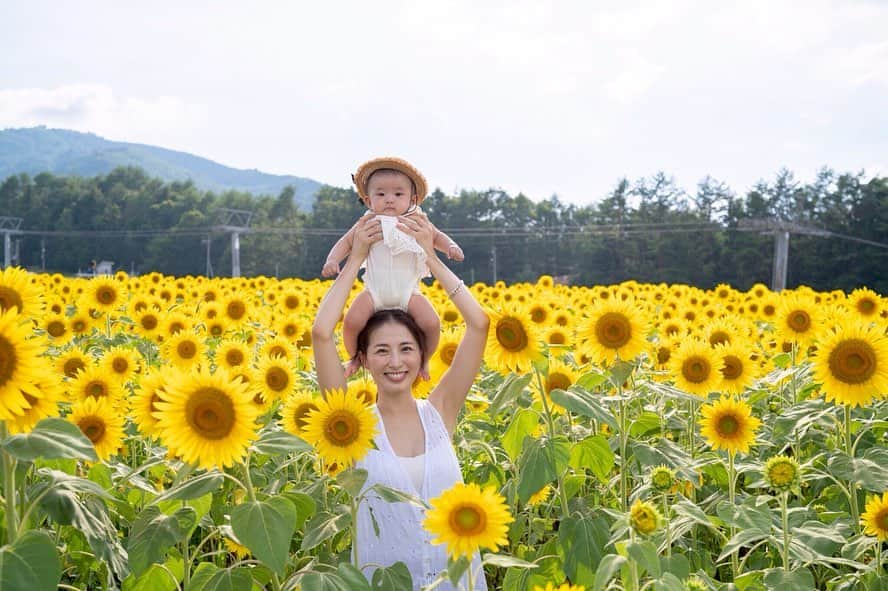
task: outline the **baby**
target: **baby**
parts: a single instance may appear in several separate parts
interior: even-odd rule
[[[373,159],[361,165],[352,177],[361,200],[370,210],[363,215],[374,215],[380,219],[384,239],[373,244],[365,262],[364,289],[354,300],[343,320],[343,338],[345,347],[351,359],[346,370],[346,377],[353,375],[360,365],[356,357],[357,336],[373,313],[379,309],[399,308],[411,314],[425,335],[427,355],[420,375],[429,380],[428,359],[435,350],[440,339],[440,321],[432,305],[418,290],[419,280],[429,274],[425,261],[427,255],[415,239],[396,228],[397,216],[413,214],[427,195],[427,183],[422,174],[409,163],[399,158],[384,157]],[[334,277],[339,273],[341,261],[350,253],[356,227],[354,226],[338,240],[329,253],[322,271],[324,277]],[[434,247],[455,261],[461,261],[465,258],[462,250],[452,239],[442,232],[435,230]]]

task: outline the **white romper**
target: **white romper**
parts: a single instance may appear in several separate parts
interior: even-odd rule
[[[426,262],[426,253],[413,237],[403,232],[396,227],[398,217],[379,215],[375,217],[380,220],[384,239],[371,245],[369,253],[364,264],[366,270],[363,278],[365,290],[370,294],[375,311],[397,308],[406,311],[411,296],[418,291],[418,281],[430,274]]]
[[[370,492],[360,506],[358,512],[356,545],[365,576],[371,581],[375,566],[389,566],[399,561],[404,562],[411,574],[415,590],[432,582],[447,565],[446,544],[431,545],[432,536],[422,526],[426,511],[409,503],[389,503]],[[376,449],[371,449],[365,459],[357,463],[357,467],[368,471],[367,488],[377,483],[409,493],[427,503],[458,482],[463,482],[461,471],[450,437],[437,410],[428,400],[416,400],[417,408],[425,435],[425,467],[420,491],[416,489],[409,474],[392,448],[386,434],[384,425],[376,407],[378,433],[375,439]],[[477,573],[474,589],[486,591],[487,587],[479,556],[473,558],[472,570]],[[447,581],[435,590],[452,591],[457,589]],[[374,518],[379,530],[378,537],[373,524]],[[463,588],[467,586],[467,574],[462,583]]]

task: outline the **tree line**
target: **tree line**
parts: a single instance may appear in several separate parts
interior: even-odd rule
[[[831,237],[793,233],[790,240],[788,286],[807,285],[819,290],[850,289],[865,285],[888,294],[888,249],[864,242],[888,243],[888,177],[866,179],[862,173],[838,173],[824,168],[811,183],[801,183],[786,169],[741,195],[716,179],[705,177],[692,192],[685,191],[663,172],[634,181],[621,178],[603,199],[587,205],[565,204],[556,196],[536,203],[523,194],[513,196],[501,190],[464,190],[453,196],[436,189],[422,205],[434,223],[451,234],[465,251],[465,262],[453,264],[459,274],[471,281],[531,281],[543,273],[573,284],[604,284],[633,279],[644,282],[688,283],[706,288],[725,282],[743,290],[758,282],[770,284],[774,236],[751,225],[753,220],[779,220],[832,233]],[[241,275],[318,278],[327,252],[343,230],[351,226],[364,210],[354,189],[325,186],[317,194],[312,212],[298,210],[289,187],[276,196],[258,196],[236,191],[216,193],[199,189],[192,182],[164,182],[130,166],[93,178],[47,174],[9,176],[0,185],[0,215],[22,218],[21,233],[10,236],[17,245],[17,263],[30,269],[73,274],[93,260],[111,259],[119,269],[137,273],[155,271],[178,275],[206,273],[208,245],[212,268],[217,275],[231,274],[231,235],[218,228],[224,208],[252,211],[250,231],[240,235]],[[99,234],[108,230],[122,231],[113,236]]]

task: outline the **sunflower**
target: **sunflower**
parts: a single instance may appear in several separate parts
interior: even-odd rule
[[[107,399],[87,397],[87,398],[73,405],[71,413],[66,419],[78,426],[82,433],[91,441],[100,460],[106,461],[122,447],[124,434],[124,416],[117,412]]]
[[[375,404],[377,399],[377,390],[375,382],[371,379],[364,377],[357,379],[353,380],[348,383],[347,394],[351,397],[358,399],[364,404],[368,406]]]
[[[630,525],[635,532],[642,535],[650,535],[656,532],[662,525],[663,518],[657,509],[652,503],[637,499],[630,508],[629,521]]]
[[[610,364],[617,358],[624,360],[632,360],[642,352],[646,345],[646,337],[648,330],[648,321],[645,314],[641,312],[634,300],[620,300],[612,298],[598,303],[585,312],[586,320],[580,323],[577,333],[579,341],[579,349],[601,364]]]
[[[288,432],[299,437],[304,437],[304,430],[308,423],[308,417],[309,413],[318,409],[314,395],[310,392],[303,390],[299,390],[288,396],[280,410],[281,416],[280,424],[283,429]]]
[[[866,502],[865,512],[861,515],[860,522],[864,527],[864,532],[869,535],[874,536],[881,542],[888,540],[888,491],[883,492],[881,499],[877,494],[873,496]]]
[[[454,560],[462,556],[470,558],[482,547],[495,551],[500,547],[508,544],[507,536],[508,526],[514,519],[511,515],[503,497],[492,487],[481,488],[478,484],[468,484],[458,483],[430,501],[431,508],[427,510],[423,526],[427,531],[436,536],[431,540],[432,544],[446,544],[448,553]]]
[[[115,346],[108,350],[100,360],[99,365],[100,369],[119,378],[121,382],[126,382],[132,379],[140,370],[140,361],[141,357],[138,350],[122,346]]]
[[[282,357],[271,357],[261,361],[256,371],[257,379],[257,386],[261,389],[264,399],[269,402],[284,398],[294,390],[296,385],[296,376],[288,361]]]
[[[556,324],[545,330],[543,339],[551,350],[553,348],[567,349],[573,347],[572,329],[567,327]]]
[[[781,300],[774,320],[776,337],[791,343],[797,343],[800,351],[804,351],[820,328],[819,317],[819,308],[813,299],[800,292],[784,296]]]
[[[334,462],[344,465],[349,465],[362,459],[369,451],[377,430],[376,418],[373,412],[359,400],[350,396],[342,390],[332,390],[327,392],[325,398],[318,398],[315,402],[318,409],[309,413],[308,422],[304,430],[304,439],[314,444],[318,452],[326,464]]]
[[[437,348],[432,355],[429,361],[430,375],[433,381],[437,381],[450,366],[463,335],[464,331],[457,328],[452,328],[442,331],[439,343]]]
[[[727,393],[739,394],[752,384],[758,376],[759,365],[752,360],[753,348],[752,344],[745,340],[735,339],[734,341],[716,346],[714,350],[716,354],[721,360],[721,378],[720,390]]]
[[[676,475],[674,470],[664,465],[660,465],[652,469],[649,477],[651,488],[657,492],[662,493],[668,493],[676,484]]]
[[[0,311],[0,420],[12,419],[21,415],[31,406],[25,396],[29,395],[38,399],[42,394],[36,384],[46,377],[46,367],[40,356],[42,352],[36,340],[27,338],[31,335],[31,323],[19,314],[17,307],[11,307],[5,311]]]
[[[771,488],[778,491],[790,491],[798,488],[801,481],[801,469],[798,463],[794,458],[782,455],[778,455],[770,458],[765,464],[763,470],[764,479],[767,485]]]
[[[69,400],[76,402],[91,398],[103,398],[108,400],[113,407],[118,408],[125,398],[125,391],[119,377],[99,366],[91,364],[77,372],[73,378],[65,384]]]
[[[95,309],[100,312],[109,313],[116,310],[123,305],[125,297],[123,291],[124,287],[120,282],[110,277],[95,277],[88,282],[82,301],[83,307]]]
[[[63,345],[70,341],[73,336],[69,329],[67,319],[64,314],[58,313],[50,312],[41,317],[38,325],[45,331],[48,341],[54,345],[59,346]]]
[[[526,315],[521,308],[514,307],[508,311],[502,312],[488,311],[491,320],[485,355],[485,359],[490,367],[502,373],[514,372],[519,373],[530,370],[534,361],[542,358],[535,325],[526,321]]]
[[[14,308],[23,316],[37,318],[41,315],[44,305],[40,287],[32,283],[28,272],[18,267],[8,267],[0,271],[0,313]]]
[[[869,405],[873,398],[883,395],[888,391],[888,340],[880,329],[861,320],[848,319],[833,331],[828,331],[823,334],[815,352],[813,364],[813,372],[815,380],[821,382],[826,400],[853,406]]]
[[[164,395],[163,391],[164,383],[167,378],[165,374],[168,370],[162,369],[142,376],[138,383],[138,387],[131,398],[131,404],[132,420],[143,435],[149,437],[157,436],[157,420],[153,415],[158,411],[157,404],[162,400]]]
[[[276,356],[282,357],[294,364],[298,358],[297,352],[293,343],[285,338],[275,336],[275,337],[266,338],[259,349],[259,358],[268,358]]]
[[[851,306],[859,316],[867,320],[873,320],[879,317],[884,307],[883,300],[878,294],[871,290],[866,288],[860,288],[854,290],[850,295],[848,299]]]
[[[732,455],[739,451],[744,453],[748,453],[750,445],[755,441],[755,432],[762,423],[759,419],[751,415],[751,408],[745,402],[736,400],[731,397],[723,396],[720,400],[703,406],[701,410],[702,417],[699,421],[701,428],[701,433],[714,450],[723,449]]]
[[[550,397],[550,393],[555,389],[566,390],[577,382],[580,376],[579,372],[570,365],[556,358],[552,358],[549,364],[547,376],[541,376],[544,392],[540,392],[539,384],[536,380],[532,381],[533,390],[535,399],[540,399],[542,394],[545,394],[547,403],[554,411],[563,411],[563,408],[553,403]]]
[[[684,341],[672,354],[669,360],[669,368],[678,388],[687,392],[701,396],[705,396],[718,388],[721,382],[721,361],[706,341],[691,338]]]
[[[142,336],[149,339],[154,340],[161,331],[162,326],[161,321],[162,315],[159,310],[161,309],[152,305],[148,305],[139,311],[133,316],[134,324],[133,330]]]
[[[184,370],[201,365],[205,359],[206,347],[204,340],[194,331],[183,331],[171,337],[164,341],[162,348],[164,358],[175,366]]]
[[[235,371],[242,367],[249,365],[252,360],[252,353],[250,349],[243,341],[235,339],[224,339],[217,345],[214,355],[216,366],[225,368],[231,371]]]
[[[40,358],[40,377],[33,387],[21,392],[29,406],[22,414],[5,419],[6,425],[10,434],[30,432],[39,421],[47,417],[58,416],[59,412],[58,402],[62,398],[63,392],[60,382],[54,375],[48,361],[44,358]]]
[[[56,358],[55,363],[58,372],[68,378],[74,378],[78,372],[94,365],[94,359],[87,353],[75,347],[64,352]]]
[[[250,443],[256,438],[258,410],[252,405],[247,383],[233,378],[225,369],[218,369],[212,374],[205,368],[187,373],[178,371],[170,375],[159,394],[162,399],[154,404],[158,410],[153,415],[158,421],[156,426],[161,439],[173,454],[181,457],[184,461],[206,469],[227,467],[242,459]]]
[[[87,335],[92,331],[94,324],[94,320],[87,310],[77,309],[73,315],[68,318],[68,329],[73,337]]]
[[[534,585],[533,591],[585,591],[585,587],[582,585],[575,585],[568,583],[563,583],[560,585],[550,582],[548,582],[545,587],[538,585]]]
[[[164,338],[168,338],[184,331],[189,331],[193,329],[194,325],[192,318],[177,309],[167,312],[162,321],[162,326],[158,332]]]
[[[538,491],[529,497],[527,503],[528,506],[535,506],[544,503],[548,500],[551,495],[553,491],[551,485],[547,484]]]
[[[250,307],[245,298],[240,297],[236,294],[229,294],[222,301],[220,307],[221,314],[229,328],[236,329],[240,328],[247,322],[249,315]]]

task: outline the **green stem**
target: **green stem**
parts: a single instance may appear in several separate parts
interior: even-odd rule
[[[858,533],[860,532],[859,513],[856,486],[854,480],[849,480],[848,484],[849,490],[849,497],[851,508],[851,514],[853,525]],[[850,459],[853,459],[854,449],[852,445],[851,426],[851,406],[846,404],[844,410],[844,429],[846,452]]]
[[[353,559],[355,568],[360,571],[361,567],[359,559],[358,541],[357,536],[358,503],[353,497],[350,500],[351,523],[350,525],[352,537]]]
[[[15,472],[16,460],[4,451],[0,451],[0,461],[2,464],[3,488],[6,508],[5,507],[7,536],[7,544],[13,544],[17,538],[18,532],[18,515],[16,505]],[[5,421],[0,421],[0,441],[7,439],[7,430]]]
[[[627,459],[628,437],[628,431],[625,404],[623,397],[622,385],[617,385],[618,399],[618,403],[620,438],[620,499],[623,512],[629,511],[628,498],[628,463]]]
[[[543,384],[541,375],[539,370],[534,368],[539,389],[541,393],[540,397],[543,403],[549,437],[549,439],[554,445],[555,429],[553,416],[547,400],[548,396]],[[570,515],[568,507],[568,500],[563,482],[563,474],[559,471],[554,458],[554,447],[550,447],[550,451],[549,455],[553,471],[556,476],[557,485],[559,493],[559,499],[562,509],[562,516],[567,517]]]
[[[186,539],[182,545],[182,555],[184,566],[183,583],[186,588],[189,585],[191,572],[191,557],[189,553],[189,540]]]
[[[248,453],[244,461],[245,476],[245,480],[246,488],[250,502],[256,502],[257,500],[255,494],[254,488],[252,483],[250,471],[250,454]]]
[[[278,576],[275,572],[271,572],[272,577],[271,580],[272,586],[272,590],[275,591],[280,591],[281,589],[281,583]]]
[[[734,462],[734,453],[729,451],[729,479],[728,483],[729,491],[729,502],[733,511],[736,506],[735,493],[736,480],[735,479],[736,470]],[[731,559],[733,580],[735,580],[739,574],[739,557],[737,551],[731,553]],[[736,528],[733,523],[730,527],[730,539],[734,538]]]
[[[668,496],[664,493],[662,496],[663,516],[665,521],[665,550],[667,558],[671,556],[671,543],[670,510],[668,502]]]
[[[790,570],[789,556],[790,536],[788,522],[788,511],[787,507],[788,499],[788,492],[784,491],[780,495],[783,536],[783,557],[784,569],[787,574]]]

